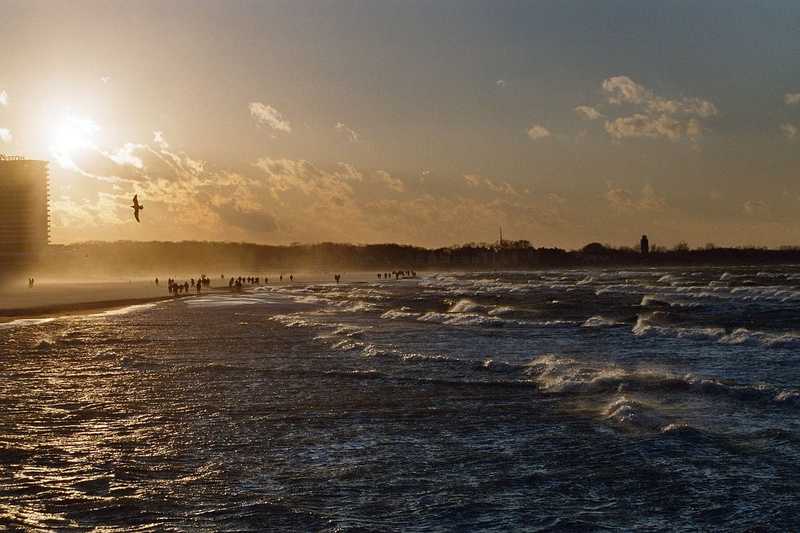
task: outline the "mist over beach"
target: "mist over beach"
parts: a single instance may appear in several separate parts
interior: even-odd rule
[[[686,531],[800,531],[800,68],[800,3],[789,1],[634,2],[625,0],[496,2],[489,0],[390,1],[44,0],[0,1],[0,531],[255,531]]]

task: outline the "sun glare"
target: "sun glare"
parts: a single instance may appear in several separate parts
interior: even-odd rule
[[[92,120],[71,115],[58,122],[52,130],[50,136],[50,152],[60,165],[65,168],[75,169],[76,166],[72,158],[82,151],[96,149],[95,140],[100,130],[99,126]]]

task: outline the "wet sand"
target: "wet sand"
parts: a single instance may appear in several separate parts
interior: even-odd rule
[[[165,284],[156,285],[151,281],[124,282],[93,282],[81,283],[59,282],[37,282],[33,288],[29,288],[25,285],[0,289],[0,323],[22,318],[43,317],[67,314],[79,314],[152,302],[170,298]]]

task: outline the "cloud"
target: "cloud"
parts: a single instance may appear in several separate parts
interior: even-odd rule
[[[101,227],[119,224],[124,222],[120,215],[123,210],[127,211],[128,200],[127,195],[124,199],[116,195],[104,192],[99,192],[94,200],[86,199],[78,201],[66,195],[52,201],[51,206],[55,224],[61,227],[86,229],[92,227]]]
[[[695,141],[702,135],[706,128],[700,120],[716,116],[720,112],[711,101],[693,97],[685,97],[677,99],[669,99],[661,97],[626,76],[615,76],[603,81],[602,88],[608,102],[614,105],[628,105],[636,110],[631,114],[611,118],[605,122],[605,130],[613,139],[637,138],[666,139],[674,142],[684,139]]]
[[[399,179],[394,177],[389,173],[382,170],[377,170],[376,174],[379,180],[383,183],[390,189],[396,192],[405,192],[405,185],[403,181]]]
[[[798,132],[798,128],[794,125],[787,123],[783,123],[785,124],[780,125],[780,129],[784,137],[789,140],[794,140],[797,136]]]
[[[135,151],[146,147],[144,145],[132,143],[127,143],[113,153],[107,154],[108,158],[120,165],[129,165],[140,169],[143,168],[143,162],[141,158],[133,153]]]
[[[496,82],[496,86],[503,88],[507,86],[508,84],[505,80],[501,79],[498,79]]]
[[[350,142],[356,143],[360,140],[359,136],[357,132],[341,122],[337,122],[334,127],[338,131],[346,136]]]
[[[643,86],[638,84],[626,76],[617,76],[608,78],[602,82],[602,88],[607,97],[608,101],[613,104],[621,104],[625,103],[632,104],[639,104],[643,102],[648,95],[648,91]]]
[[[0,142],[6,142],[6,143],[10,142],[14,139],[10,130],[6,128],[0,128]]]
[[[103,84],[107,84],[111,82],[112,79],[111,76],[104,76],[100,78],[100,79]]]
[[[658,138],[663,137],[673,141],[679,140],[684,134],[683,125],[676,120],[666,115],[654,116],[638,113],[633,115],[625,117],[621,117],[610,121],[606,121],[605,128],[609,135],[618,140],[631,137],[641,137]]]
[[[274,232],[278,227],[275,218],[271,213],[259,208],[249,208],[245,206],[240,206],[234,203],[224,203],[215,207],[215,211],[222,221],[222,222],[253,233],[267,233]]]
[[[551,136],[551,132],[546,128],[540,125],[535,124],[528,127],[527,134],[530,139],[536,141]]]
[[[653,187],[648,184],[643,187],[638,197],[629,191],[625,189],[608,184],[608,188],[605,197],[611,208],[619,213],[625,213],[630,214],[638,212],[659,212],[667,209],[667,203],[665,199],[657,193]]]
[[[746,215],[751,216],[765,216],[769,215],[770,208],[767,202],[760,200],[749,200],[743,203],[743,210]]]
[[[788,93],[784,95],[784,101],[786,105],[799,105],[800,103],[800,93]]]
[[[594,107],[582,105],[574,108],[574,110],[578,116],[584,119],[589,120],[595,120],[605,116],[594,108]]]
[[[495,193],[514,196],[519,194],[512,185],[505,181],[499,181],[476,174],[468,174],[463,176],[465,181],[471,189],[481,187]]]
[[[8,104],[8,96],[7,91],[3,90],[1,91],[0,92],[0,107],[6,107]]]
[[[266,125],[274,130],[289,133],[291,132],[291,124],[283,118],[282,114],[276,109],[270,105],[266,105],[260,102],[250,102],[249,107],[250,113],[256,120],[259,125]]]

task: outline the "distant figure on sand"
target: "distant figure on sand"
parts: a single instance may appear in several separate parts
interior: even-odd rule
[[[340,274],[336,274],[334,277],[337,284],[339,284],[340,280]]]

